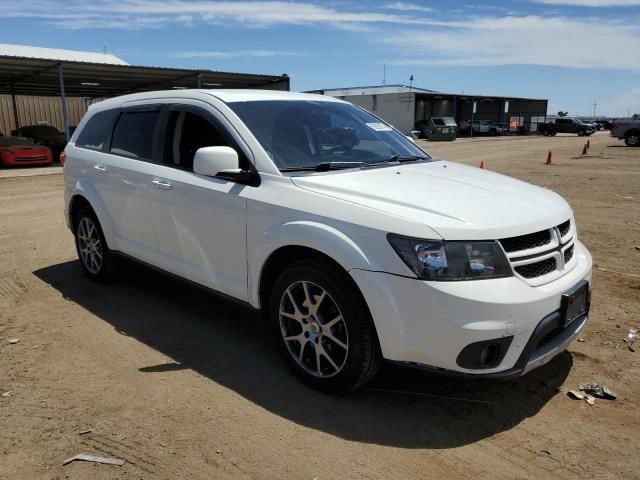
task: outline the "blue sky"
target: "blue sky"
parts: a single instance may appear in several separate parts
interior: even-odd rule
[[[562,109],[576,115],[591,114],[595,100],[598,114],[621,116],[640,111],[640,0],[499,0],[323,1],[91,0],[2,0],[0,42],[95,51],[107,50],[132,64],[202,68],[217,70],[291,75],[294,90],[381,84],[386,63],[386,84],[407,83],[413,74],[415,86],[449,92],[550,98],[550,114]]]

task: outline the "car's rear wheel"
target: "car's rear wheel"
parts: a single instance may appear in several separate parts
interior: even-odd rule
[[[93,210],[88,207],[80,209],[74,220],[76,247],[78,256],[83,270],[88,277],[95,281],[102,282],[110,280],[113,276],[114,270],[114,264],[113,255],[108,247],[98,219]]]
[[[640,132],[634,132],[636,131],[628,133],[625,137],[625,144],[628,146],[636,147],[640,146]]]
[[[497,134],[497,130],[493,128],[489,131],[490,136],[496,136]]]
[[[379,345],[368,308],[358,289],[345,274],[318,261],[309,260],[296,263],[282,273],[273,288],[269,307],[270,317],[275,334],[288,362],[301,380],[314,388],[327,392],[338,392],[351,389],[361,385],[371,378],[378,370],[381,360]]]
[[[586,132],[586,131],[581,129],[581,130],[578,131],[578,136],[585,136]]]

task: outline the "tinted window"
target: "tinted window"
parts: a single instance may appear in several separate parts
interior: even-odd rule
[[[113,134],[110,151],[116,154],[123,155],[134,158],[145,159],[151,159],[154,133],[159,115],[159,111],[134,111],[122,113],[116,124]]]
[[[192,171],[194,158],[196,151],[200,148],[210,146],[231,146],[217,128],[209,121],[201,116],[190,112],[182,111],[172,111],[169,118],[164,154],[164,163],[186,170]]]
[[[101,150],[107,140],[112,128],[114,121],[118,111],[110,110],[106,111],[100,112],[91,117],[86,125],[80,133],[77,139],[76,146],[93,149]]]

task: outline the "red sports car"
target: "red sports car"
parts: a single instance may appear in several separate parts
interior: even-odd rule
[[[38,165],[52,165],[52,152],[48,147],[35,144],[32,139],[21,137],[5,137],[0,134],[0,166],[7,167],[15,166]]]

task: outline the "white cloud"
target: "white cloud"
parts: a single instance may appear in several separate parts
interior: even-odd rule
[[[429,66],[489,66],[522,64],[582,68],[640,70],[640,26],[594,20],[576,20],[563,17],[546,18],[538,16],[506,16],[498,18],[483,17],[466,21],[449,22],[447,28],[424,29],[417,31],[408,31],[389,38],[384,42],[396,46],[402,56],[387,60],[387,64]],[[598,38],[607,38],[602,42],[593,40],[589,32],[598,32]],[[406,55],[406,52],[421,52],[416,55]]]
[[[371,10],[350,9],[345,7],[336,8],[317,3],[281,1],[282,0],[263,1],[151,0],[122,0],[115,2],[107,0],[95,0],[91,2],[85,2],[81,0],[68,0],[64,2],[52,2],[44,0],[3,0],[3,6],[0,12],[0,17],[19,17],[44,19],[55,26],[63,28],[126,28],[154,27],[171,23],[179,23],[188,24],[200,22],[222,25],[240,25],[246,27],[266,27],[280,25],[301,25],[326,24],[346,28],[359,25],[380,24],[429,25],[430,21],[422,19],[410,14],[382,12]],[[412,6],[398,1],[396,5]]]
[[[210,58],[227,59],[245,57],[252,57],[257,58],[264,57],[287,56],[295,55],[294,53],[290,52],[267,50],[240,50],[236,51],[196,51],[176,52],[170,56],[174,58]]]
[[[400,2],[389,3],[384,5],[385,8],[393,10],[404,11],[414,11],[429,12],[433,10],[432,8],[412,3]]]
[[[533,0],[537,3],[553,5],[561,5],[583,7],[617,7],[640,6],[640,0]]]

